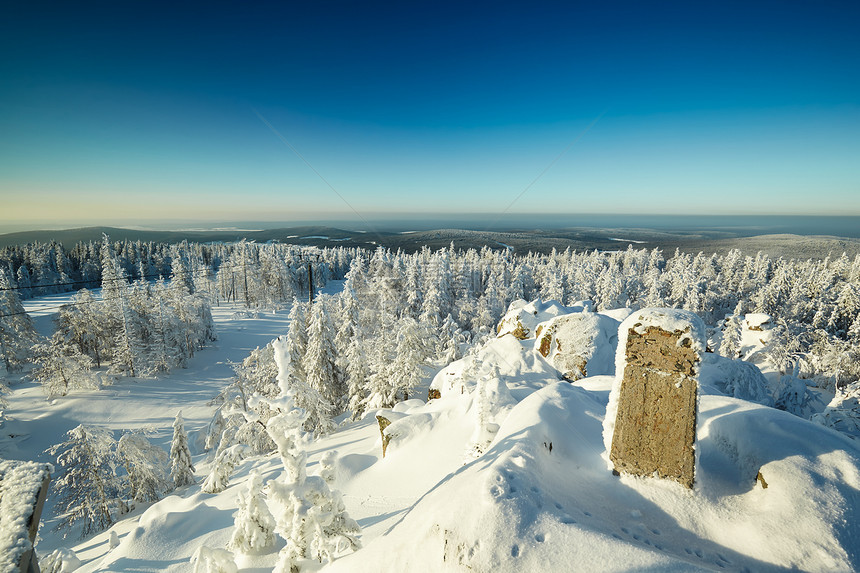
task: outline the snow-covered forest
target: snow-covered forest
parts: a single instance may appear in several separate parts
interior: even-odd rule
[[[535,317],[585,311],[620,320],[622,314],[646,307],[670,307],[693,311],[706,323],[708,352],[750,366],[731,370],[735,386],[715,383],[731,396],[781,410],[860,440],[860,257],[835,256],[824,260],[790,260],[732,253],[711,256],[638,250],[517,255],[508,250],[422,250],[415,253],[305,248],[275,244],[112,243],[106,236],[101,244],[78,244],[68,252],[55,242],[0,250],[0,401],[20,384],[37,383],[55,408],[77,393],[107,393],[134,379],[144,385],[182,370],[219,337],[214,310],[229,309],[230,320],[252,320],[272,314],[285,313],[289,325],[231,365],[233,377],[208,397],[209,418],[196,443],[188,437],[182,415],[172,411],[169,445],[151,442],[145,427],[120,432],[84,422],[53,439],[48,452],[56,467],[52,524],[71,538],[105,530],[164,497],[196,487],[201,494],[221,495],[242,475],[231,540],[225,549],[200,545],[193,554],[195,571],[236,571],[235,554],[267,555],[279,548],[277,571],[304,570],[313,563],[337,564],[336,558],[361,547],[361,528],[377,521],[351,517],[337,486],[346,483],[337,470],[358,473],[366,467],[339,461],[331,450],[348,428],[366,430],[380,411],[397,427],[395,443],[414,439],[438,412],[421,409],[431,377],[439,397],[454,388],[439,381],[446,371],[465,382],[458,392],[471,397],[478,426],[468,428],[467,460],[482,456],[498,441],[499,426],[519,398],[511,398],[513,370],[546,380],[545,366],[511,367],[522,351],[520,345],[499,351],[508,320],[532,302]],[[38,333],[21,300],[75,291],[56,311],[53,331]],[[55,572],[80,562],[68,549],[57,549],[43,559],[43,569]],[[611,375],[609,360],[580,369],[573,380]],[[306,474],[311,451],[319,475]],[[487,348],[510,357],[489,360]],[[16,417],[14,400],[3,414]],[[121,542],[111,534],[111,551]],[[272,476],[263,486],[263,470]]]

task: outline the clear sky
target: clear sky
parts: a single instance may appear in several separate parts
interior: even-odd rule
[[[645,213],[860,214],[860,2],[574,2],[403,2],[397,3],[310,1],[172,3],[94,0],[85,2],[9,2],[0,21],[0,225],[52,224],[66,226],[169,219],[294,221],[314,218],[375,217],[389,213]]]

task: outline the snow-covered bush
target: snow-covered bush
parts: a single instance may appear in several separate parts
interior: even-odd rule
[[[230,547],[242,553],[261,552],[273,546],[274,542],[275,519],[262,499],[262,480],[258,472],[252,472],[248,480],[246,490],[239,492],[238,510],[234,522],[234,530],[230,543]]]
[[[200,546],[191,557],[190,562],[193,566],[192,573],[237,573],[238,569],[232,553],[224,549],[212,548]]]
[[[860,439],[860,382],[856,382],[837,392],[824,411],[812,416],[812,420],[841,432],[855,439]]]
[[[83,563],[71,549],[63,548],[59,548],[43,557],[39,561],[39,567],[42,573],[71,573],[80,567]]]
[[[230,478],[236,465],[247,455],[248,447],[238,444],[226,448],[220,451],[216,456],[209,474],[205,480],[202,487],[202,491],[206,493],[217,493],[223,491],[228,486]]]
[[[41,384],[45,393],[51,398],[67,395],[72,389],[93,389],[99,387],[93,374],[93,360],[88,356],[80,353],[76,347],[64,344],[61,334],[56,332],[50,339],[33,346],[35,368],[31,371],[31,378]]]

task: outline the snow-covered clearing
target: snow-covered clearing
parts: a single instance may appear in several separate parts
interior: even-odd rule
[[[343,422],[337,431],[308,445],[308,474],[318,473],[323,453],[338,450],[337,482],[350,515],[361,527],[362,548],[325,566],[305,561],[301,570],[347,571],[784,571],[851,571],[860,566],[860,533],[857,516],[860,487],[860,451],[856,442],[834,431],[785,412],[719,393],[733,370],[717,360],[700,386],[697,449],[699,456],[695,488],[690,491],[673,482],[613,475],[608,470],[602,431],[613,375],[592,375],[572,383],[560,380],[560,372],[537,351],[533,324],[523,324],[530,337],[520,341],[508,333],[436,373],[432,385],[442,396],[428,402],[414,398],[382,413],[393,421],[385,432],[391,439],[384,459],[375,411],[356,422]],[[151,426],[153,442],[168,450],[175,413],[182,410],[198,481],[153,504],[141,504],[109,530],[82,540],[64,538],[50,530],[55,521],[49,496],[37,551],[41,557],[62,546],[71,548],[83,563],[80,571],[189,571],[191,557],[202,547],[225,549],[231,535],[239,497],[254,470],[266,482],[284,473],[277,455],[251,457],[239,463],[227,489],[217,494],[202,493],[201,484],[212,462],[212,453],[203,453],[203,438],[214,409],[208,402],[234,375],[229,365],[288,330],[287,312],[252,314],[224,306],[212,308],[220,339],[190,360],[188,368],[154,380],[123,380],[99,391],[77,392],[49,403],[38,386],[25,382],[15,386],[2,436],[0,457],[52,461],[42,452],[80,422],[118,430]],[[588,359],[588,372],[613,373],[619,324],[630,312],[623,309],[602,313],[590,324],[600,345]],[[269,571],[275,565],[278,547],[262,554],[235,556],[241,571]],[[555,305],[534,309],[548,319],[560,312],[589,312],[588,308]],[[30,310],[50,306],[43,298],[26,304]],[[768,484],[766,490],[757,479],[758,471]],[[415,396],[426,397],[426,383]],[[112,548],[112,533],[120,542]]]

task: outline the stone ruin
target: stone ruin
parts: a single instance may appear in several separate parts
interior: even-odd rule
[[[705,328],[701,320],[691,312],[668,309],[645,309],[634,313],[620,325],[615,381],[608,410],[605,432],[611,436],[611,444],[607,449],[615,472],[641,476],[654,476],[674,480],[691,489],[694,482],[698,376],[699,364],[705,348]]]

